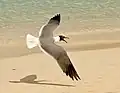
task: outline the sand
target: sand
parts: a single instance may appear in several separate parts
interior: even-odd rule
[[[38,52],[38,48],[36,48],[32,50],[28,50],[25,45],[25,44],[13,44],[12,42],[8,45],[4,46],[2,46],[1,51],[2,51],[0,55],[1,56],[0,63],[0,93],[120,93],[120,58],[119,56],[120,52],[120,43],[119,38],[114,39],[110,39],[110,37],[106,37],[106,39],[92,40],[90,42],[88,37],[88,41],[85,39],[81,42],[75,40],[75,37],[73,36],[74,39],[70,40],[68,44],[60,44],[64,47],[65,47],[74,65],[82,80],[78,81],[73,81],[62,72],[62,71],[55,60],[51,57],[47,56],[39,51]],[[92,36],[88,34],[87,36]],[[117,33],[116,36],[118,35]],[[17,47],[14,46],[16,45]]]

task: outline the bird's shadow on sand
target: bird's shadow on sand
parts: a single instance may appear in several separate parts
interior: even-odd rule
[[[8,81],[11,83],[21,83],[34,84],[46,85],[57,86],[71,87],[76,87],[73,85],[61,84],[57,83],[53,83],[49,82],[46,80],[36,80],[38,81],[34,80],[38,78],[37,77],[36,75],[29,75],[23,78],[18,81]]]

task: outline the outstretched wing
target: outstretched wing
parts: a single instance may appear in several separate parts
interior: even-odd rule
[[[66,75],[70,77],[71,79],[72,77],[72,80],[76,79],[76,80],[80,79],[80,78],[75,69],[72,63],[65,50],[61,47],[55,44],[49,44],[51,45],[45,44],[47,45],[44,44],[40,46],[44,49],[45,53],[46,52],[52,56],[52,57],[56,59],[59,65],[60,66],[64,73],[66,73]]]
[[[60,23],[60,14],[57,14],[49,20],[48,23],[42,26],[39,33],[39,36],[48,37],[52,36],[50,37],[52,37],[53,35],[53,31],[57,28]]]
[[[80,78],[75,69],[71,61],[66,52],[62,53],[60,53],[59,58],[58,56],[57,61],[59,65],[63,71],[65,74],[66,72],[66,75],[70,77],[71,79],[72,77],[72,80],[76,79],[76,80],[80,79]]]

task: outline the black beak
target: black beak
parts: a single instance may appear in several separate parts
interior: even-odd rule
[[[68,42],[64,39],[69,39],[69,37],[63,37],[61,40],[67,43]]]
[[[67,43],[67,42],[64,38],[63,41]]]

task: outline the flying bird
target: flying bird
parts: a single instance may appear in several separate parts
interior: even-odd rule
[[[42,26],[39,33],[39,37],[37,38],[29,34],[28,34],[26,38],[27,46],[28,48],[32,48],[36,46],[39,46],[42,51],[46,54],[47,54],[51,56],[56,60],[63,72],[73,80],[75,79],[77,80],[81,80],[81,79],[75,69],[67,53],[64,48],[56,44],[55,43],[55,42],[60,41],[62,41],[60,40],[67,42],[63,39],[67,38],[69,38],[61,35],[56,37],[53,36],[53,34],[54,30],[59,26],[61,17],[59,13],[55,15],[51,18],[49,20],[46,24]]]

